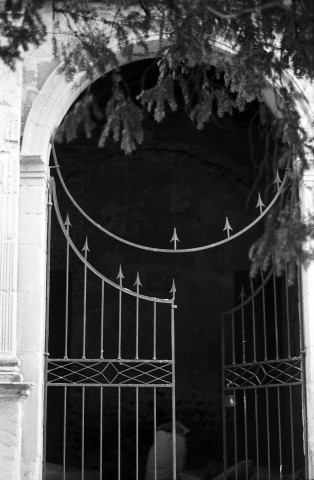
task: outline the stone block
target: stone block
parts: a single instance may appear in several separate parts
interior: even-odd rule
[[[21,452],[22,460],[25,465],[31,466],[33,472],[40,472],[42,463],[43,445],[42,431],[43,425],[43,386],[37,383],[32,389],[31,395],[23,405],[22,433],[22,445]],[[32,473],[27,479],[37,479],[36,475]]]
[[[41,214],[45,213],[46,209],[47,201],[47,190],[46,186],[23,186],[20,190],[20,203],[19,208],[20,214]]]
[[[23,375],[24,381],[34,382],[37,385],[42,385],[43,381],[44,358],[42,353],[19,352],[19,356],[21,363],[20,370]]]
[[[18,296],[17,316],[18,320],[17,343],[17,349],[21,352],[29,352],[38,353],[43,351],[45,324],[45,299],[44,294],[34,293],[19,293]]]
[[[25,214],[20,216],[19,225],[20,228],[19,233],[19,245],[37,245],[44,246],[46,243],[46,224],[44,214],[38,214],[34,215],[30,214]]]
[[[19,250],[18,286],[18,292],[28,292],[37,293],[41,296],[45,288],[45,280],[46,258],[45,253],[41,247],[37,245],[20,245]]]
[[[2,398],[0,401],[0,443],[1,447],[0,452],[0,478],[7,480],[16,480],[20,478],[20,457],[21,435],[21,398]]]

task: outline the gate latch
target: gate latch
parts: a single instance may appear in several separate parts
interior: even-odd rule
[[[235,405],[235,396],[230,394],[229,395],[225,395],[224,398],[224,403],[225,407],[234,407]]]

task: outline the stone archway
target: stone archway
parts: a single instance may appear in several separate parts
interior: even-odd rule
[[[78,75],[73,81],[69,82],[58,71],[58,66],[46,79],[36,97],[26,120],[21,151],[21,180],[19,220],[20,238],[25,239],[19,245],[19,316],[20,320],[18,336],[22,337],[24,329],[29,329],[27,355],[24,350],[25,339],[19,341],[18,356],[22,361],[22,368],[25,378],[36,382],[36,386],[26,406],[27,413],[24,417],[23,426],[24,471],[40,472],[42,450],[43,378],[44,380],[43,359],[45,351],[44,342],[45,306],[46,288],[45,284],[46,268],[46,226],[48,166],[50,150],[49,140],[58,127],[67,111],[79,95],[87,88],[91,81],[82,74]],[[307,379],[308,389],[308,412],[314,409],[314,392],[311,387],[314,383],[314,368],[310,357],[314,354],[314,331],[310,321],[314,307],[310,294],[314,281],[314,265],[310,264],[303,272],[303,309],[308,357]],[[314,176],[310,172],[304,178],[304,185],[301,189],[303,210],[305,214],[314,210],[313,200]],[[308,430],[310,462],[310,474],[314,472],[314,421],[309,418]],[[298,106],[304,120],[304,126],[308,128],[313,115],[308,104],[301,99]],[[265,91],[265,101],[273,112],[277,115],[274,87]],[[154,36],[147,41],[150,52],[147,57],[155,55],[159,42]],[[24,274],[30,260],[38,273],[37,278],[30,278]],[[227,54],[232,54],[232,49],[217,40],[214,44],[217,49]],[[126,62],[121,56],[121,65]],[[297,85],[299,92],[301,87]]]

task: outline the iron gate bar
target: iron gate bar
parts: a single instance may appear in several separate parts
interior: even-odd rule
[[[44,366],[44,388],[43,411],[43,459],[42,472],[43,478],[46,478],[46,439],[47,433],[46,429],[47,423],[47,367],[48,347],[49,321],[50,292],[50,263],[51,241],[51,223],[52,203],[51,190],[52,189],[48,188],[47,211],[47,254],[46,277],[46,288],[45,311],[45,342],[44,349],[45,347],[44,359],[45,357]]]
[[[139,476],[139,391],[137,386],[136,388],[136,480],[138,480]]]
[[[175,396],[173,393],[172,398],[172,430],[173,448],[173,452],[172,456],[173,460],[173,480],[176,480],[176,450],[177,452],[176,445],[176,425],[175,421],[176,417],[176,405]],[[175,322],[174,309],[177,307],[174,305],[172,305],[171,312],[171,343],[172,361],[174,362],[175,358]],[[173,285],[171,290],[173,295],[172,299],[174,304],[175,299],[176,289],[175,284],[173,279]],[[175,372],[174,363],[173,364],[172,374],[173,390],[176,384],[175,379]]]
[[[87,316],[86,318],[87,298],[87,260],[88,250],[89,252],[87,237],[83,248],[82,251],[84,251],[84,279],[83,300],[83,349],[82,358],[85,359],[86,357],[86,324]]]
[[[244,311],[244,307],[242,303],[241,307],[241,313],[242,331],[242,358],[244,364],[246,361],[246,347],[245,332],[245,328]],[[243,298],[244,297],[242,297],[242,301],[243,302]],[[243,292],[243,288],[242,286],[242,290]],[[241,295],[242,296],[242,293]]]
[[[252,304],[252,312],[253,332],[253,360],[255,363],[257,359],[256,354],[256,326],[255,307],[255,297],[253,296],[254,292],[253,283],[252,277],[250,275],[250,284]]]
[[[157,307],[156,302],[154,302],[154,306],[153,321],[153,360],[155,360],[157,359],[156,354],[156,323]]]
[[[309,471],[308,464],[308,447],[307,440],[308,436],[307,415],[307,403],[306,380],[306,356],[304,340],[303,310],[300,298],[303,298],[302,284],[301,273],[299,268],[298,270],[298,281],[299,291],[298,308],[300,323],[300,354],[302,361],[302,412],[303,428],[305,443],[304,441],[305,463],[305,469],[306,475]]]
[[[277,296],[276,277],[275,271],[273,268],[273,291],[274,305],[275,325],[275,341],[276,355],[276,359],[280,358],[279,357],[278,337],[278,321],[277,302]]]
[[[68,242],[67,241],[66,250],[66,286],[65,303],[66,301],[65,308],[65,358],[69,357],[68,356],[68,329],[69,307],[69,264],[70,246]],[[69,216],[67,215],[65,223],[66,228],[68,236],[69,236],[69,229],[71,225],[69,220]]]
[[[277,400],[278,410],[277,414],[278,420],[278,431],[279,451],[279,455],[280,475],[280,480],[282,480],[282,463],[283,465],[282,458],[282,453],[281,428],[281,416],[280,397],[280,390],[277,385]]]
[[[244,425],[245,445],[245,460],[246,474],[246,478],[248,478],[248,442],[247,423],[247,403],[246,390],[243,390],[243,395],[244,415]]]
[[[175,248],[171,249],[167,248],[161,248],[151,247],[126,240],[114,234],[93,220],[77,203],[70,193],[63,179],[58,162],[53,140],[51,137],[51,145],[55,167],[59,178],[65,192],[70,200],[79,212],[92,224],[101,231],[111,237],[127,245],[144,250],[155,252],[170,253],[187,253],[196,252],[213,248],[229,242],[230,241],[240,236],[246,232],[259,222],[269,211],[276,202],[283,191],[285,187],[286,182],[289,177],[289,168],[287,167],[284,177],[273,199],[265,209],[255,220],[238,232],[231,235],[229,233],[229,229],[227,229],[228,234],[227,238],[217,242],[198,247],[182,249],[177,248],[176,242],[174,242]]]
[[[139,359],[139,299],[137,296],[136,301],[136,352],[135,359]],[[139,279],[139,274],[137,271],[137,276],[136,280],[134,284],[136,287],[137,295],[139,292],[139,287],[141,286],[140,277]],[[155,303],[154,305],[154,314],[155,312]],[[154,316],[154,321],[155,319],[155,314]]]
[[[266,396],[266,419],[267,439],[267,449],[268,469],[268,474],[269,480],[270,480],[271,461],[270,450],[270,435],[269,416],[269,398],[268,389],[265,390]]]
[[[120,480],[121,476],[121,386],[119,386],[118,389],[118,480]]]
[[[64,445],[63,452],[63,476],[65,479],[66,472],[65,467],[66,469],[66,449],[65,449],[67,438],[66,431],[67,411],[67,386],[65,386],[64,389],[64,403],[63,422],[63,447]]]
[[[101,321],[100,346],[100,359],[102,360],[105,358],[103,357],[104,351],[104,347],[103,343],[104,335],[104,280],[102,280],[101,289]]]
[[[235,364],[235,334],[234,315],[234,311],[232,311],[232,344],[232,363]]]
[[[268,277],[264,278],[262,269],[261,268],[261,273],[262,283],[261,287],[262,291],[262,303],[263,317],[263,321],[264,341],[264,358],[266,362],[268,358],[267,339],[267,334],[266,315],[265,295],[264,285],[268,282]],[[270,271],[269,276],[270,278],[271,273]]]
[[[122,324],[122,293],[120,289],[119,294],[119,313],[118,332],[118,359],[121,359],[121,338],[122,330],[121,332]],[[120,287],[122,287],[122,282],[124,277],[122,272],[121,265],[120,263],[119,272],[117,278],[119,281]],[[138,295],[135,300],[138,301]]]
[[[234,414],[234,429],[235,437],[236,439],[238,434],[237,423],[237,403],[235,403]],[[237,442],[235,442],[235,463],[237,466],[238,462],[238,449]],[[238,472],[236,467],[236,480],[238,479]]]
[[[101,387],[100,392],[100,447],[99,445],[100,464],[99,468],[100,472],[100,479],[102,479],[103,467],[103,387]]]
[[[259,435],[258,416],[258,406],[257,391],[255,388],[254,393],[254,402],[256,415],[255,416],[255,421],[256,441],[256,455],[257,475],[257,480],[259,480],[259,461],[260,463],[259,454]]]
[[[157,403],[156,392],[156,388],[155,386],[153,390],[154,396],[154,476],[156,480],[157,478]]]
[[[291,441],[291,445],[292,465],[292,478],[294,478],[295,469],[294,452],[294,434],[293,415],[293,409],[292,394],[291,385],[289,385],[289,389],[290,409],[290,421]]]
[[[82,425],[81,444],[81,456],[82,460],[81,471],[81,479],[84,480],[85,472],[84,473],[85,467],[85,418],[85,386],[83,386],[82,391]]]
[[[290,314],[289,303],[288,286],[289,288],[288,281],[288,273],[287,266],[286,264],[285,271],[285,285],[286,305],[286,316],[287,328],[287,332],[291,331],[290,330]],[[291,351],[290,336],[289,334],[287,340],[288,340],[287,344],[288,350],[288,357],[292,356],[291,355]]]

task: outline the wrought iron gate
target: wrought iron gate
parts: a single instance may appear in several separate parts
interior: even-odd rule
[[[63,220],[59,208],[54,182],[51,178],[52,199],[55,213],[65,241],[65,268],[63,277],[65,296],[64,320],[61,334],[50,341],[50,349],[60,352],[56,358],[51,358],[47,353],[46,370],[46,401],[55,402],[55,409],[61,411],[62,425],[58,425],[57,414],[48,419],[48,434],[51,429],[55,438],[49,445],[50,449],[58,450],[62,463],[60,478],[66,480],[69,469],[76,470],[79,479],[91,478],[89,470],[97,470],[97,478],[126,478],[124,471],[127,467],[127,478],[142,479],[147,452],[141,452],[141,428],[147,445],[148,438],[154,445],[154,463],[156,471],[158,453],[156,445],[158,414],[158,395],[161,389],[169,391],[168,399],[172,425],[172,438],[173,478],[176,479],[176,460],[175,385],[175,285],[171,290],[173,298],[165,299],[146,296],[139,293],[141,284],[138,274],[134,284],[135,292],[123,286],[123,273],[120,265],[117,284],[110,280],[93,267],[89,260],[89,250],[87,238],[81,252],[70,235],[70,219]],[[70,319],[70,314],[71,264],[75,256],[82,274],[73,280],[82,301],[80,318]],[[130,431],[128,449],[133,455],[133,459],[127,458],[127,466],[124,457],[123,442],[124,421],[123,406],[126,400],[129,404],[129,412],[133,411],[134,419],[126,419]],[[150,424],[144,431],[142,427],[141,402],[144,390],[151,407]],[[99,314],[91,320],[88,307],[89,295],[98,298]],[[87,433],[90,422],[95,422],[93,447],[98,444],[86,462],[90,439]],[[116,319],[108,319],[106,315],[106,302],[109,298],[116,306]],[[110,428],[114,427],[109,436],[104,427],[105,411],[107,416],[111,414]],[[87,417],[87,402],[93,406],[94,411],[92,416]],[[106,326],[108,320],[113,324],[110,339]],[[57,348],[51,341],[58,342]],[[162,332],[158,326],[163,323]]]
[[[262,273],[258,287],[250,278],[247,290],[250,295],[245,299],[245,291],[242,287],[240,304],[222,315],[222,359],[223,369],[222,384],[223,396],[224,478],[246,479],[253,478],[259,479],[286,478],[307,478],[306,423],[304,399],[305,379],[302,323],[297,307],[298,288],[289,285],[287,270],[279,280],[272,269],[265,278]]]
[[[54,208],[65,246],[63,278],[65,299],[62,331],[57,335],[59,347],[47,346],[46,351],[57,352],[46,359],[46,401],[54,402],[62,415],[62,425],[55,425],[57,440],[48,447],[58,449],[62,465],[61,479],[65,480],[70,469],[76,469],[81,480],[89,480],[89,469],[97,470],[99,479],[143,478],[147,451],[142,450],[141,437],[144,445],[154,444],[155,479],[157,480],[157,444],[158,400],[160,390],[169,392],[167,410],[171,411],[173,480],[176,476],[175,342],[174,312],[175,308],[175,285],[171,290],[173,298],[165,299],[140,295],[140,280],[138,275],[132,291],[124,287],[121,266],[115,283],[92,266],[87,238],[81,252],[77,245],[77,238],[69,232],[71,225],[68,217],[64,221],[59,210],[55,185],[52,179],[51,186]],[[287,478],[297,479],[300,471],[307,471],[304,356],[302,324],[297,307],[297,288],[289,285],[287,271],[279,281],[272,269],[265,277],[261,273],[260,284],[250,279],[245,293],[242,288],[240,304],[222,315],[222,365],[224,478],[270,480]],[[278,173],[276,177],[277,193],[265,210],[259,195],[257,206],[261,213],[252,223],[234,234],[227,218],[224,229],[228,237],[217,242],[193,248],[178,249],[176,228],[172,237],[173,249],[148,247],[125,240],[104,229],[86,214],[69,193],[60,172],[54,149],[52,144],[56,170],[65,193],[79,213],[96,228],[120,242],[143,250],[177,254],[210,249],[228,242],[244,233],[261,219],[280,196],[288,176],[287,171],[281,185]],[[125,458],[124,439],[124,426],[129,420],[124,418],[126,401],[129,413],[133,409],[134,421],[130,427],[132,431],[127,449],[134,456]],[[90,442],[89,425],[97,420],[96,436],[97,452],[88,452]],[[145,421],[141,413],[143,395],[150,406],[149,428],[143,428]],[[106,316],[106,305],[109,301],[116,306],[115,324]],[[80,303],[75,308],[75,315],[69,315],[71,287]],[[71,266],[74,256],[80,268],[79,275],[71,279]],[[88,303],[91,295],[98,306],[98,314],[92,317]],[[108,437],[105,415],[112,415]],[[94,407],[94,417],[87,416],[88,405]],[[50,426],[57,423],[57,418],[50,418]],[[47,343],[49,326],[47,321]]]

